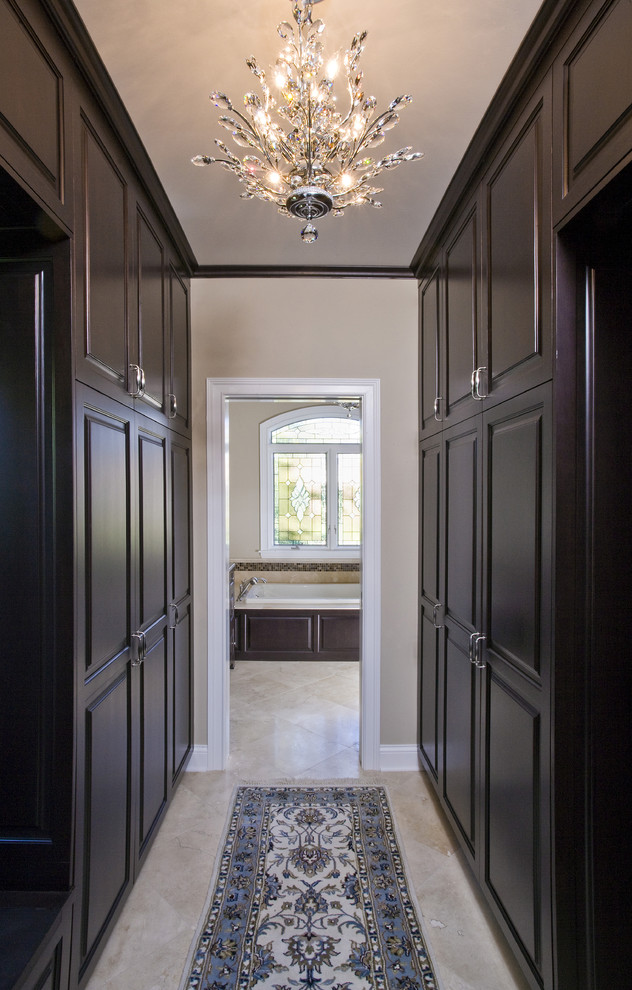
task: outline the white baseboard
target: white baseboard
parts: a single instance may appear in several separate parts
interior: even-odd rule
[[[380,745],[380,771],[417,771],[421,769],[421,765],[418,755],[418,749],[416,744],[403,744],[399,745]]]
[[[208,769],[208,745],[195,745],[193,751],[186,769],[187,772],[206,772]]]

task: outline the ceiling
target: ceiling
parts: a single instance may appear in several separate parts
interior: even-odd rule
[[[307,246],[300,238],[301,221],[279,216],[273,204],[239,198],[242,189],[235,176],[214,165],[198,169],[189,162],[194,155],[215,153],[214,137],[233,141],[217,122],[219,113],[207,97],[214,90],[224,91],[238,107],[245,92],[259,90],[244,60],[253,54],[264,70],[273,65],[283,44],[275,29],[280,20],[292,20],[290,0],[140,0],[74,0],[144,144],[200,265],[392,267],[407,267],[485,111],[539,7],[540,0],[325,0],[316,9],[326,26],[322,39],[326,54],[348,46],[356,31],[369,31],[361,61],[366,93],[376,96],[380,110],[401,94],[411,93],[414,102],[402,111],[399,123],[378,152],[383,155],[408,145],[425,156],[383,175],[382,210],[351,206],[341,218],[327,217],[319,222],[319,241]],[[231,146],[240,157],[248,152]]]

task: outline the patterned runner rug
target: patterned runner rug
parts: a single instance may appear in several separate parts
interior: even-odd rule
[[[375,990],[437,990],[439,983],[432,965],[404,870],[385,790],[379,786],[312,786],[239,787],[237,791],[224,846],[199,933],[194,941],[180,990],[301,990]]]

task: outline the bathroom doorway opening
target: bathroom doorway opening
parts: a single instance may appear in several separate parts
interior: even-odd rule
[[[208,769],[224,769],[227,764],[230,742],[230,613],[228,572],[230,563],[229,514],[230,446],[229,406],[236,401],[330,405],[334,402],[358,401],[362,423],[362,505],[361,602],[360,715],[359,739],[360,763],[364,769],[379,769],[380,580],[380,507],[379,380],[369,380],[208,379],[207,387],[208,591]]]

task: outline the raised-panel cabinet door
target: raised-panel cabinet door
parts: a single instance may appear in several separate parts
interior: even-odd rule
[[[463,841],[463,845],[473,866],[477,861],[479,852],[479,818],[478,813],[480,724],[479,719],[480,691],[480,679],[470,657],[470,638],[459,626],[446,624],[442,662],[442,745],[443,763],[440,776],[441,784],[440,798],[452,822]]]
[[[168,440],[166,430],[137,416],[136,446],[138,541],[138,652],[134,663],[134,706],[138,738],[137,803],[136,820],[138,845],[135,854],[136,861],[142,857],[158,820],[166,806],[168,795],[168,597],[170,561],[169,474]]]
[[[632,140],[632,6],[625,0],[612,0],[612,2],[592,4],[562,49],[554,65],[554,91],[555,121],[560,127],[553,145],[554,164],[553,209],[553,223],[557,222],[579,203],[609,172],[613,174],[629,160]]]
[[[82,233],[79,261],[78,303],[83,315],[81,333],[77,333],[77,375],[82,381],[108,391],[114,397],[125,401],[128,376],[128,286],[129,264],[128,185],[118,163],[89,121],[83,116],[81,124],[81,214],[85,224]]]
[[[481,531],[481,417],[474,417],[445,431],[443,435],[443,472],[442,483],[444,522],[442,532],[442,596],[444,608],[444,649],[442,661],[442,742],[441,795],[442,801],[461,837],[473,868],[477,869],[480,852],[480,827],[478,806],[480,726],[480,673],[473,659],[476,638],[480,631]]]
[[[130,349],[131,380],[129,392],[134,392],[138,407],[146,414],[158,413],[163,417],[166,413],[166,377],[168,370],[165,310],[165,251],[161,240],[156,230],[141,208],[137,205],[136,220],[136,275],[137,297],[136,322],[134,347]],[[134,375],[139,377],[134,381]]]
[[[113,681],[109,682],[88,701],[84,715],[85,749],[84,801],[85,805],[82,907],[80,915],[80,973],[84,968],[105,932],[131,881],[130,861],[131,727],[130,687],[129,668],[124,668]]]
[[[145,848],[166,805],[168,796],[167,759],[168,753],[168,690],[167,631],[164,625],[162,630],[147,647],[138,671],[139,682],[138,687],[139,702],[137,715],[139,736],[139,779],[138,810],[136,822],[138,833],[138,859],[142,858]]]
[[[421,285],[419,292],[420,348],[420,402],[419,411],[421,436],[441,430],[442,416],[440,389],[440,366],[441,344],[440,339],[441,323],[440,271],[438,267]]]
[[[441,536],[442,514],[441,508],[442,460],[441,434],[436,434],[423,442],[420,447],[420,566],[419,589],[420,598],[419,661],[419,746],[422,759],[434,779],[438,780],[440,743],[440,674],[442,609],[440,601],[441,575]]]
[[[191,532],[190,524],[191,512],[191,496],[190,492],[191,474],[190,445],[186,439],[172,433],[170,441],[171,502],[171,580],[169,592],[170,604],[169,624],[172,642],[171,695],[172,723],[171,730],[171,777],[173,782],[182,770],[192,746],[192,677]]]
[[[189,289],[188,282],[182,278],[174,268],[170,266],[170,311],[169,322],[171,373],[168,409],[171,425],[178,430],[188,432],[190,428],[190,339],[189,316]]]
[[[444,257],[445,301],[445,328],[443,336],[442,371],[442,414],[447,426],[480,412],[478,394],[484,381],[487,361],[484,346],[485,338],[480,332],[480,205],[478,195],[464,212],[446,247]]]
[[[193,742],[192,729],[192,636],[191,603],[178,606],[175,626],[172,630],[173,642],[173,666],[171,704],[173,714],[171,738],[171,779],[173,784],[184,768],[186,760],[192,749]]]
[[[480,377],[479,391],[486,396],[483,406],[487,407],[550,379],[552,371],[551,344],[551,295],[550,146],[551,134],[550,83],[548,79],[512,132],[483,181],[484,211],[483,239],[484,261],[483,327],[486,340],[486,370]]]
[[[129,656],[132,614],[130,608],[133,591],[133,520],[131,514],[131,412],[103,396],[85,389],[79,392],[78,414],[78,495],[77,502],[80,566],[79,622],[83,681],[86,681],[115,661],[126,662]]]
[[[483,879],[490,892],[500,922],[521,949],[527,971],[535,972],[544,985],[552,985],[552,951],[550,929],[551,882],[550,843],[550,755],[547,743],[550,734],[552,513],[551,388],[547,384],[492,409],[484,417],[485,469],[483,538],[484,550],[483,612],[486,638],[480,642],[477,657],[484,682],[482,716],[485,744],[482,763],[481,807],[487,838]]]
[[[440,746],[440,722],[441,646],[440,631],[436,623],[436,610],[422,599],[420,613],[420,628],[419,639],[420,643],[419,710],[420,727],[419,736],[419,747],[424,764],[436,782],[438,778]]]
[[[58,48],[58,39],[47,35],[44,24],[30,23],[17,4],[4,0],[0,5],[0,37],[2,41],[2,57],[0,63],[0,154],[15,167],[20,162],[20,174],[56,212],[64,212],[64,165],[66,117],[64,103],[63,55]],[[30,11],[31,16],[35,13],[34,21],[40,21],[37,12]],[[59,56],[59,65],[53,60]]]

